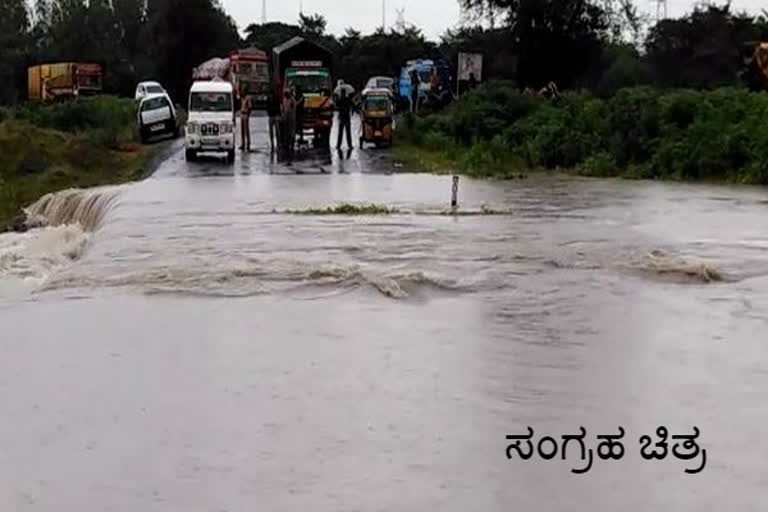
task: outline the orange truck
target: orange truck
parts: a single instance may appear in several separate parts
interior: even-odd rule
[[[236,98],[240,100],[240,91],[244,89],[246,93],[252,96],[257,106],[265,108],[271,91],[271,85],[269,69],[269,61],[267,53],[257,48],[249,48],[234,51],[229,54],[229,61],[231,74],[230,78],[235,90]]]
[[[103,68],[99,63],[64,62],[60,63],[42,64],[28,68],[28,100],[45,102],[77,97],[83,95],[92,95],[101,93],[103,89]]]

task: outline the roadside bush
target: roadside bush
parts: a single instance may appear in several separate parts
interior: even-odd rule
[[[491,171],[504,167],[503,162],[513,161],[528,168],[569,169],[591,176],[625,175],[632,178],[723,179],[746,183],[768,183],[768,95],[734,88],[726,88],[710,91],[674,90],[665,92],[649,87],[622,88],[612,97],[603,99],[586,93],[567,94],[554,102],[523,94],[508,86],[486,85],[460,99],[454,106],[440,114],[412,119],[412,126],[397,135],[401,141],[435,152],[440,152],[473,173]]]
[[[619,175],[619,168],[613,156],[606,152],[601,152],[587,158],[584,163],[580,166],[580,174],[592,177],[611,177]]]
[[[136,106],[133,100],[104,95],[104,96],[85,97],[70,101],[50,104],[29,103],[12,109],[10,117],[20,121],[25,121],[42,128],[47,128],[70,133],[94,132],[93,140],[111,147],[128,134],[129,130],[135,123]]]

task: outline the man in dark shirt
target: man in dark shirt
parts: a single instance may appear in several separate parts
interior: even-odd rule
[[[411,111],[415,113],[418,109],[418,104],[420,88],[420,78],[417,71],[415,69],[410,72],[411,82]]]
[[[478,83],[474,73],[470,72],[468,83],[468,87],[470,91],[475,89],[477,87],[477,83]]]
[[[336,103],[336,107],[338,111],[338,121],[339,125],[338,132],[337,149],[341,149],[341,146],[344,132],[346,129],[347,144],[350,149],[352,148],[351,125],[351,117],[352,103],[350,98],[348,97],[346,88],[342,88]]]

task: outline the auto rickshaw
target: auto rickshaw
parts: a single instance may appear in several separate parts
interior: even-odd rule
[[[378,147],[384,144],[391,145],[393,137],[394,125],[394,111],[393,96],[391,91],[387,89],[368,89],[363,91],[361,105],[361,128],[360,147],[362,148],[364,143],[374,143]]]

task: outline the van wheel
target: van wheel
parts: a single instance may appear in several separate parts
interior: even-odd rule
[[[185,157],[186,161],[191,162],[195,161],[197,156],[195,151],[188,148],[185,152]]]

